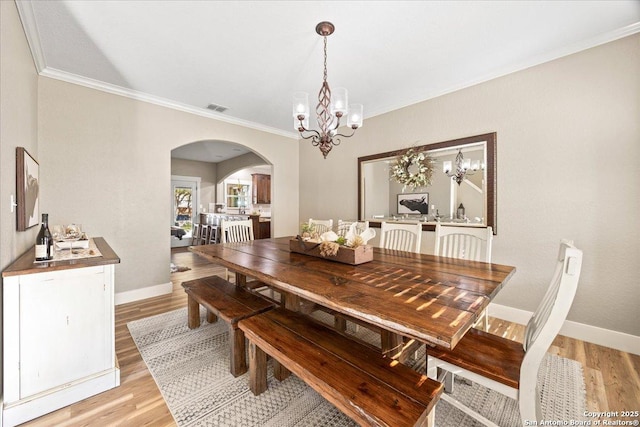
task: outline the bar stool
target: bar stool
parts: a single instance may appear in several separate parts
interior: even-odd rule
[[[210,228],[209,224],[201,224],[201,230],[199,242],[203,245],[207,244],[210,232]]]
[[[212,224],[209,224],[209,233],[207,237],[207,244],[214,244],[218,243],[219,239],[220,221],[220,217],[216,216],[213,219]]]
[[[192,230],[191,245],[198,245],[200,242],[200,230],[201,232],[200,224],[196,223],[192,223]]]

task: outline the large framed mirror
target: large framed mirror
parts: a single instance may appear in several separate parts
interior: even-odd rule
[[[423,222],[423,230],[434,230],[437,222],[473,227],[492,227],[493,233],[497,234],[496,147],[496,132],[414,147],[413,152],[424,152],[432,159],[433,171],[431,185],[417,188],[405,187],[392,177],[392,169],[398,158],[406,153],[406,149],[371,155],[358,158],[358,208],[360,220],[367,220],[374,227],[383,221],[414,222]],[[458,165],[465,172],[458,174]]]

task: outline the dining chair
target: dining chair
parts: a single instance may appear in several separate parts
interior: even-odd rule
[[[382,221],[381,226],[380,247],[387,249],[406,251],[418,253],[420,252],[422,231],[422,224],[418,223],[414,224],[392,223]]]
[[[251,220],[222,220],[220,227],[220,243],[235,242],[242,242],[254,240],[253,223]]]
[[[345,237],[350,228],[352,224],[356,223],[356,233],[361,234],[365,229],[369,228],[369,221],[344,221],[339,218],[338,223],[337,232],[338,236]]]
[[[545,355],[561,328],[571,307],[576,292],[582,265],[583,252],[573,245],[572,241],[562,240],[553,276],[542,300],[526,326],[523,344],[503,337],[471,328],[451,351],[440,347],[428,348],[427,373],[430,378],[436,378],[439,367],[442,371],[438,379],[442,380],[450,372],[468,379],[517,400],[523,425],[528,421],[544,419],[541,410],[540,390],[537,385],[538,370]],[[455,399],[451,395],[443,393],[441,398],[487,426],[497,425]]]
[[[491,227],[480,227],[445,226],[440,223],[436,223],[435,234],[435,247],[434,254],[442,256],[486,262],[491,262],[491,258],[493,231]]]
[[[483,228],[455,226],[444,226],[440,223],[436,223],[435,234],[435,243],[434,254],[453,258],[466,259],[476,261],[491,262],[493,231],[491,227],[481,227]],[[484,330],[489,331],[488,312],[488,307],[481,314],[474,326],[479,325],[484,319]]]
[[[220,223],[220,243],[235,242],[242,242],[254,240],[253,223],[251,220],[246,220],[240,221],[231,219],[222,219]],[[230,278],[230,273],[228,269],[225,269],[225,276],[228,281]]]
[[[235,242],[242,242],[254,240],[253,224],[253,220],[239,220],[235,219],[222,220],[219,227],[220,233],[220,243]],[[246,283],[246,286],[255,292],[260,293],[268,289],[271,299],[274,299],[274,290],[263,283],[256,280]],[[225,269],[226,271],[225,275],[227,280],[231,279],[229,269]]]
[[[323,234],[324,232],[331,231],[333,228],[333,219],[325,220],[321,220],[309,218],[309,225],[313,224],[315,226],[315,230],[319,235]]]

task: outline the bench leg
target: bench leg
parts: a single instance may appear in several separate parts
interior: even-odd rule
[[[250,382],[249,386],[254,395],[258,395],[267,390],[267,360],[266,353],[256,345],[250,341],[249,346],[249,360]]]
[[[245,353],[245,336],[243,331],[237,328],[237,324],[230,327],[230,334],[229,338],[230,344],[230,372],[235,377],[242,375],[247,371],[247,367]]]
[[[335,329],[343,332],[346,331],[346,325],[347,327],[346,319],[340,316],[334,316],[334,327]]]
[[[217,322],[218,318],[215,313],[209,310],[207,310],[207,318],[206,318],[208,323],[213,323]]]
[[[286,368],[279,362],[277,360],[273,359],[273,364],[274,376],[278,381],[282,381],[286,379],[290,376],[291,372]]]
[[[199,328],[200,324],[199,303],[190,295],[188,295],[188,326],[190,329]]]

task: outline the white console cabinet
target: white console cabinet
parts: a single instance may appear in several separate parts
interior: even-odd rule
[[[94,238],[95,243],[103,256],[98,257],[38,264],[33,264],[33,251],[27,252],[3,272],[3,361],[4,369],[2,418],[4,427],[11,427],[117,386],[120,382],[120,374],[115,353],[114,322],[114,266],[120,260],[102,238]]]

